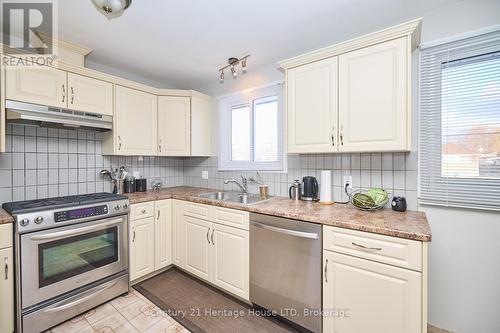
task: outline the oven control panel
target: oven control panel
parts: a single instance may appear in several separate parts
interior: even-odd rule
[[[86,218],[96,216],[104,215],[108,214],[108,205],[98,205],[100,206],[95,206],[62,211],[58,211],[54,212],[54,220],[56,223],[61,222],[77,219]]]

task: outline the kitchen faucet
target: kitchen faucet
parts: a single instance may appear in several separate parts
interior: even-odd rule
[[[237,180],[233,178],[229,178],[224,181],[224,184],[233,183],[234,183],[239,186],[242,192],[242,194],[247,194],[247,178],[241,176],[242,180],[242,183],[241,183]]]

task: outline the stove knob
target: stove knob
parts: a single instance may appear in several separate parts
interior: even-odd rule
[[[40,217],[36,217],[34,221],[36,224],[41,224],[43,221],[44,220],[43,217],[39,216]]]
[[[30,219],[25,218],[23,219],[19,222],[21,226],[25,227],[26,226],[28,225],[30,221],[28,220]]]
[[[125,203],[123,206],[124,209],[127,209],[129,206],[129,204]]]
[[[118,211],[121,207],[121,205],[117,205],[113,208]]]

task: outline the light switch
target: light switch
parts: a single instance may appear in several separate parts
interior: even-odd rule
[[[202,170],[202,179],[208,179],[209,177],[208,171],[204,170],[203,172]]]

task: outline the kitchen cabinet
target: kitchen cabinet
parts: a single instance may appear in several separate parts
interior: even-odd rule
[[[403,37],[343,54],[338,57],[339,69],[339,125],[340,151],[352,152],[373,151],[395,151],[407,149],[407,124],[410,108],[407,102],[408,87],[410,86],[407,69],[408,68],[407,37]]]
[[[331,309],[348,309],[348,316],[343,317],[325,316],[323,323],[323,333],[356,333],[360,332],[383,333],[422,333],[421,273],[336,253],[324,250],[323,257],[325,267],[323,283],[323,308],[325,312]]]
[[[213,98],[203,94],[192,92],[191,101],[191,156],[212,156],[214,143],[213,136],[213,129],[216,125],[214,116],[215,112],[215,104]]]
[[[129,88],[120,86],[115,86],[115,104],[114,129],[112,133],[107,133],[104,139],[103,154],[120,155],[142,155],[153,156],[157,154],[157,97],[152,94]]]
[[[337,118],[337,56],[291,69],[286,73],[287,91],[287,109],[288,153],[303,153],[332,152],[337,150],[336,136]]]
[[[213,255],[212,261],[213,265],[212,272],[212,282],[219,287],[245,299],[249,299],[249,232],[235,228],[213,223],[213,231],[211,239],[213,247],[212,251]]]
[[[68,108],[75,110],[103,115],[113,116],[113,87],[112,83],[107,82],[89,77],[71,73],[68,73]]]
[[[18,67],[6,69],[6,99],[23,102],[44,105],[61,108],[67,108],[68,95],[67,73],[61,70],[49,67],[37,68],[18,66]]]
[[[411,147],[411,63],[412,53],[420,44],[421,18],[317,50],[279,62],[279,66],[285,70],[286,76],[288,153],[296,153],[369,152],[392,151],[409,151]]]
[[[155,246],[155,256],[154,254],[155,262],[154,269],[157,270],[164,268],[172,264],[172,219],[171,200],[155,201],[155,210],[156,214],[155,219],[155,238],[154,242]]]
[[[182,202],[177,200],[172,200],[172,215],[171,213],[172,221],[172,258],[173,264],[179,267],[184,268],[185,264],[184,247],[183,221]]]
[[[14,330],[14,274],[13,242],[12,244],[13,237],[12,224],[5,224],[0,226],[0,262],[2,267],[0,277],[0,294],[1,298],[0,307],[0,333],[12,333]]]
[[[212,226],[211,222],[200,219],[187,216],[184,216],[183,221],[184,228],[185,246],[184,252],[185,254],[185,264],[184,269],[194,275],[202,279],[209,281],[211,280],[212,260],[212,245],[210,239],[212,230]]]
[[[155,271],[155,217],[150,217],[131,221],[130,224],[130,277],[131,281],[135,280]]]
[[[249,213],[241,211],[188,202],[184,202],[183,206],[184,246],[185,264],[184,269],[190,273],[228,292],[245,300],[249,300]]]
[[[63,108],[102,115],[113,116],[113,87],[112,83],[64,71],[59,69],[48,67],[37,68],[25,67],[17,67],[7,69],[6,86],[6,91],[7,99],[11,100]]]
[[[158,154],[161,156],[190,156],[191,152],[191,106],[189,97],[175,96],[160,96],[158,100]]]

